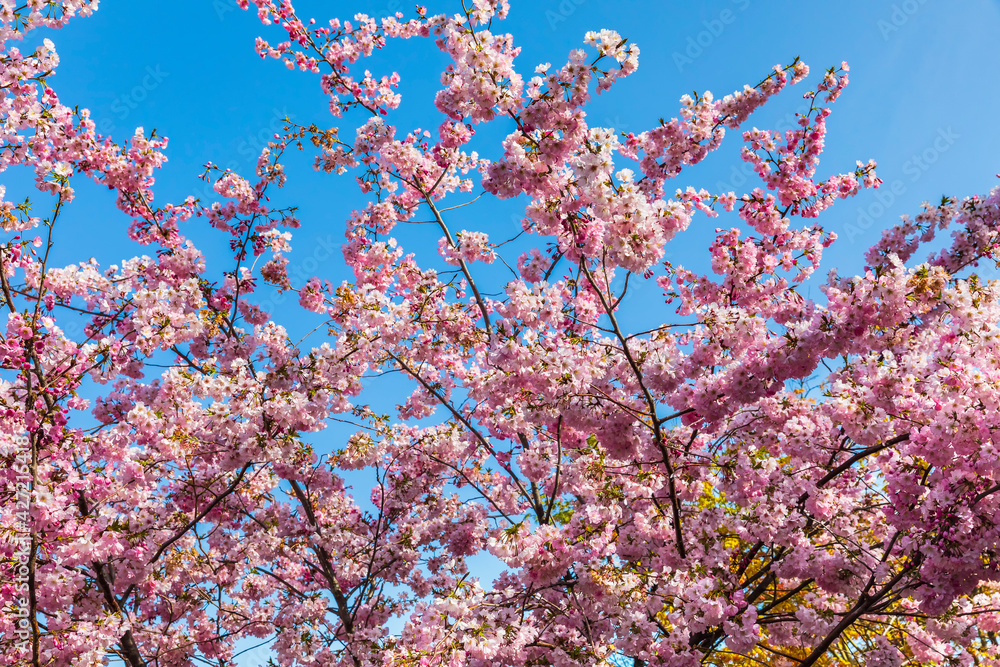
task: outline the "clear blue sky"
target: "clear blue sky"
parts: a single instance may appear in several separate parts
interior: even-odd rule
[[[815,72],[848,60],[852,83],[834,108],[820,175],[852,170],[857,159],[875,158],[887,187],[835,205],[819,221],[842,237],[827,254],[824,270],[836,266],[842,275],[861,270],[864,251],[902,213],[917,213],[921,200],[986,192],[996,184],[1000,163],[1000,133],[996,121],[1000,98],[1000,4],[996,0],[812,1],[719,0],[712,2],[633,0],[515,0],[510,19],[496,28],[512,32],[523,49],[519,70],[528,77],[538,62],[560,64],[588,30],[613,28],[641,47],[640,70],[592,103],[590,123],[636,132],[653,127],[659,117],[675,117],[682,93],[710,90],[718,96],[760,80],[774,64],[800,56]],[[300,123],[333,126],[316,76],[286,70],[278,60],[261,61],[252,48],[257,34],[280,42],[283,32],[261,26],[254,15],[236,10],[234,0],[173,0],[169,2],[104,0],[94,17],[77,20],[61,32],[42,35],[53,39],[63,61],[51,83],[65,103],[89,108],[100,129],[123,141],[140,125],[169,137],[168,163],[157,178],[157,202],[179,201],[189,194],[206,196],[206,187],[197,177],[208,160],[250,175],[256,155],[286,114]],[[276,203],[299,205],[303,228],[294,235],[292,261],[336,282],[346,277],[339,252],[345,216],[363,203],[352,180],[313,173],[310,156],[289,153],[289,184]],[[95,256],[105,266],[143,251],[122,241],[127,224],[107,190],[80,186],[57,251],[57,261],[68,263]],[[445,59],[428,39],[395,43],[366,66],[377,73],[400,72],[403,104],[396,120],[404,129],[437,127],[441,119],[431,103]],[[677,186],[738,191],[747,173],[737,156],[741,143],[732,134],[723,149],[676,181]],[[346,19],[361,11],[375,16],[413,8],[400,0],[327,2],[297,0],[299,14],[323,22],[335,15]],[[669,250],[671,258],[696,266],[714,227],[731,222],[700,219],[693,229],[678,238]],[[797,88],[791,88],[749,123],[764,128],[785,118],[802,104]],[[220,235],[191,232],[217,272],[228,267],[226,241]],[[511,224],[511,209],[488,204],[475,210],[478,220],[494,217],[495,230]],[[30,180],[12,170],[1,177],[11,199],[30,194]],[[459,11],[458,0],[427,0],[429,12]]]

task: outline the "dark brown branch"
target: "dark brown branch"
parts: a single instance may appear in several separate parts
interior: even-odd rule
[[[209,505],[186,525],[163,544],[160,547],[148,563],[153,564],[172,544],[178,540],[200,521],[226,497],[232,493],[242,480],[246,472],[253,465],[249,462],[241,469],[236,478],[225,491],[215,497]]]
[[[628,348],[628,342],[619,326],[613,310],[604,294],[599,287],[586,264],[586,260],[582,260],[579,264],[581,270],[588,280],[600,301],[605,313],[608,317],[616,337],[620,342],[623,354],[634,375],[646,401],[654,433],[654,440],[663,457],[663,463],[666,469],[668,489],[670,494],[671,506],[676,546],[681,559],[686,559],[686,550],[683,539],[680,508],[676,492],[675,471],[664,443],[660,423],[656,418],[656,403],[644,382],[641,370]]]
[[[821,488],[859,461],[871,455],[895,445],[909,440],[910,434],[904,433],[882,443],[878,444],[856,453],[846,461],[828,473],[816,483],[817,488]],[[808,498],[809,494],[805,493],[799,498],[799,502],[803,502]]]
[[[870,584],[862,591],[858,601],[831,632],[813,649],[807,657],[800,662],[799,667],[811,667],[821,658],[838,638],[852,625],[873,607],[890,593],[895,586],[912,568],[917,566],[920,560],[919,556],[912,564],[904,567],[874,595],[868,597],[867,592],[870,588]]]
[[[323,546],[313,542],[312,546],[314,551],[320,559],[322,574],[326,581],[337,605],[336,613],[342,624],[348,640],[353,633],[354,628],[353,619],[351,615],[349,601],[340,586],[333,569],[332,560]],[[310,500],[306,495],[297,481],[293,480],[288,480],[307,517],[310,524],[317,532],[317,534],[321,534],[321,527],[317,520]],[[356,665],[360,665],[360,661],[351,651],[350,646],[346,647]]]
[[[464,259],[458,258],[459,267],[466,279],[469,286],[472,291],[485,323],[485,327],[488,337],[492,338],[491,323],[485,303],[480,293]],[[448,243],[451,248],[457,249],[457,248],[449,229],[443,219],[442,215],[433,202],[431,195],[433,186],[430,191],[426,191],[416,182],[417,189],[424,198],[436,220],[439,226],[442,230]]]
[[[105,565],[94,560],[91,564],[95,574],[95,578],[109,608],[113,613],[120,614],[123,618],[127,618],[119,601],[115,596],[105,572]],[[141,656],[133,634],[129,628],[121,637],[119,643],[121,647],[123,656],[131,667],[145,667],[146,663]],[[90,512],[84,495],[82,491],[78,495],[77,504],[83,516],[87,516]]]

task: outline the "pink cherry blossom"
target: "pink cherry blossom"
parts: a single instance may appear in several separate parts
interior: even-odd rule
[[[589,31],[560,64],[541,63],[525,81],[517,39],[503,30],[507,1],[472,0],[454,14],[303,20],[289,0],[237,0],[263,24],[256,53],[313,76],[340,128],[288,124],[244,175],[205,165],[212,201],[159,202],[154,177],[167,158],[168,140],[141,127],[123,144],[98,134],[87,110],[66,106],[48,80],[60,60],[48,39],[28,54],[12,43],[93,13],[97,1],[0,3],[1,169],[23,164],[35,174],[34,208],[0,198],[0,459],[0,665],[231,665],[246,642],[268,642],[272,664],[366,667],[460,665],[1000,665],[995,633],[1000,630],[1000,447],[1000,285],[977,274],[977,264],[1000,262],[1000,190],[933,205],[891,227],[867,253],[864,275],[817,277],[825,250],[838,241],[826,209],[880,183],[873,160],[819,178],[829,116],[849,80],[846,62],[816,76],[798,59],[721,98],[707,91],[681,97],[675,117],[631,134],[590,123],[591,93],[609,94],[638,68],[640,49],[612,29]],[[286,183],[285,163],[301,158],[330,178],[348,174],[367,200],[344,221],[346,280],[300,275],[289,266],[298,227],[326,224],[271,205],[269,195]],[[48,251],[58,217],[86,179],[110,188],[143,254],[106,266],[91,258],[56,267]],[[374,52],[404,38],[408,48],[439,49],[449,61],[434,100],[433,131],[404,124],[397,73],[375,71]],[[729,129],[758,180],[742,192],[667,185],[722,145]],[[790,86],[811,86],[794,130],[753,127],[754,112]],[[706,274],[666,258],[679,233],[712,218]],[[220,269],[183,232],[195,224],[215,236],[230,262]],[[493,198],[525,202],[513,230],[494,219]],[[622,313],[632,292],[656,327],[630,330]],[[473,150],[491,121],[504,128],[490,158]],[[345,439],[314,437],[335,422],[352,425]],[[314,332],[299,341],[282,322],[309,322]],[[467,217],[459,230],[454,207],[485,212]],[[410,243],[409,224],[431,241]]]

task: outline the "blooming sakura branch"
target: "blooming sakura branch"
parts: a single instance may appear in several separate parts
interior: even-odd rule
[[[850,82],[846,61],[818,72],[799,60],[760,66],[760,76],[726,94],[686,93],[652,126],[627,132],[594,123],[588,105],[639,71],[640,48],[611,28],[582,33],[578,47],[542,63],[524,62],[517,35],[505,32],[506,0],[459,1],[449,12],[305,18],[289,0],[215,2],[217,13],[255,12],[261,77],[310,76],[323,97],[314,122],[287,123],[239,169],[205,165],[206,190],[172,203],[158,200],[156,178],[168,156],[168,138],[140,127],[126,138],[103,135],[89,113],[57,93],[55,30],[97,11],[97,0],[0,7],[0,169],[34,174],[32,197],[21,205],[0,197],[0,504],[0,666],[231,667],[246,647],[268,646],[268,664],[355,667],[465,666],[1000,665],[995,632],[1000,626],[1000,284],[977,273],[1000,249],[1000,191],[944,198],[883,232],[857,276],[819,271],[838,236],[841,201],[883,184],[869,155],[827,165],[828,121]],[[91,183],[115,193],[101,233],[119,234],[143,251],[131,258],[54,260],[79,250],[63,231],[80,187]],[[397,74],[371,56],[389,45],[444,57],[427,128],[410,126]],[[291,163],[314,168],[333,190],[361,194],[336,231],[286,202]],[[674,184],[725,143],[736,144],[741,167],[725,188]],[[756,112],[785,100],[798,111],[769,128]],[[690,244],[694,224],[714,230],[705,249]],[[17,46],[34,30],[45,36],[33,51]]]

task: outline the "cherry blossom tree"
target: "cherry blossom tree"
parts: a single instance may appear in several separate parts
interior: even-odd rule
[[[525,80],[514,37],[501,31],[506,0],[475,0],[454,14],[303,21],[288,1],[252,0],[264,28],[257,53],[317,76],[339,128],[294,124],[262,152],[252,175],[207,168],[218,200],[154,204],[154,175],[165,159],[167,139],[141,130],[123,143],[98,134],[88,111],[65,105],[47,81],[59,61],[49,40],[30,54],[15,46],[25,34],[91,14],[97,0],[0,3],[1,167],[31,167],[39,193],[26,203],[0,202],[0,302],[8,314],[0,341],[0,499],[0,624],[3,665],[235,665],[240,645],[266,641],[274,665],[998,665],[1000,455],[992,435],[1000,425],[1000,285],[978,278],[974,267],[997,253],[1000,194],[945,199],[891,228],[868,253],[864,276],[826,278],[818,302],[802,293],[836,235],[816,222],[835,201],[879,185],[873,162],[817,177],[828,115],[849,80],[846,62],[817,76],[797,60],[730,94],[683,96],[676,117],[638,134],[588,125],[587,102],[637,69],[639,49],[611,29],[589,33],[563,65],[541,65]],[[298,148],[332,179],[349,173],[371,202],[347,219],[343,257],[354,278],[336,286],[321,276],[294,285],[287,270],[297,213],[269,204]],[[59,268],[49,258],[76,184],[87,179],[114,190],[131,238],[149,252],[111,267],[87,261]],[[366,71],[364,59],[393,39],[439,49],[451,59],[434,102],[442,120],[434,134],[396,125],[399,76]],[[706,157],[735,129],[760,184],[743,193],[671,188],[667,183]],[[694,220],[721,216],[707,276],[665,259],[665,250]],[[793,131],[745,129],[753,112],[787,88],[798,89],[810,105]],[[524,202],[522,228],[456,229],[466,204],[489,220],[489,200]],[[316,332],[300,342],[261,303],[270,290],[293,292]],[[232,250],[230,270],[214,276],[184,228],[206,227]],[[658,325],[631,331],[624,322],[622,299],[640,286],[660,296],[645,308]],[[356,433],[329,452],[316,452],[308,437],[337,420],[355,423]],[[382,412],[372,386],[386,372],[410,382],[395,411]],[[491,153],[472,151],[476,130],[493,121],[513,129]],[[416,222],[438,252],[408,252],[391,233]],[[78,337],[59,324],[80,317],[88,324]]]

